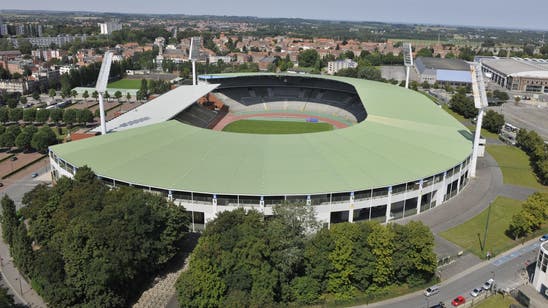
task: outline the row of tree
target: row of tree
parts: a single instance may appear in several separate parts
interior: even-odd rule
[[[7,129],[3,126],[0,126],[0,147],[6,148],[10,148],[15,146],[23,151],[27,152],[33,150],[43,153],[45,153],[50,145],[56,144],[58,141],[55,132],[48,126],[44,126],[39,129],[31,124],[21,129],[18,125],[11,125]]]
[[[548,145],[544,141],[535,131],[528,131],[525,129],[520,129],[517,134],[516,138],[516,142],[517,146],[521,148],[529,157],[531,165],[536,174],[539,181],[541,183],[544,185],[548,185]]]
[[[95,115],[88,109],[59,109],[61,108],[43,109],[29,108],[25,109],[19,108],[10,109],[6,107],[0,107],[0,123],[15,122],[23,121],[27,123],[38,123],[40,124],[49,122],[58,124],[62,120],[66,125],[71,125],[75,123],[88,123],[93,121]]]
[[[301,204],[285,204],[274,208],[275,215],[265,219],[262,213],[240,209],[218,214],[217,218],[209,223],[192,254],[188,271],[182,273],[177,282],[178,299],[182,307],[261,307],[278,305],[319,303],[328,298],[347,300],[361,294],[372,294],[395,284],[416,285],[430,281],[434,275],[436,267],[436,257],[433,251],[434,239],[428,227],[418,222],[411,222],[406,225],[390,225],[386,226],[371,222],[363,223],[345,223],[332,225],[330,229],[320,229],[311,208]]]
[[[548,221],[548,194],[544,193],[544,194],[537,192],[530,196],[523,204],[521,209],[518,213],[514,214],[507,230],[506,229],[506,234],[517,240],[520,237],[526,236],[539,229]]]
[[[2,201],[2,228],[4,238],[9,245],[16,265],[32,282],[34,288],[51,307],[127,307],[150,281],[151,277],[159,271],[179,250],[180,244],[187,231],[188,218],[184,209],[167,203],[165,198],[130,187],[110,189],[97,179],[88,167],[78,168],[75,179],[61,178],[54,187],[39,185],[23,197],[24,207],[18,214],[12,202],[6,195]]]

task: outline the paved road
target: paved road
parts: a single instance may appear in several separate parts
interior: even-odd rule
[[[9,293],[13,295],[16,303],[28,305],[32,307],[46,307],[46,305],[40,296],[32,289],[30,285],[19,273],[13,264],[9,251],[9,247],[4,242],[0,235],[0,256],[2,260],[0,267],[2,278],[2,282],[6,284],[9,288]],[[6,194],[12,198],[16,204],[17,209],[22,207],[21,201],[24,194],[35,186],[40,183],[50,183],[49,170],[47,166],[41,168],[39,164],[28,168],[23,171],[18,180],[11,182],[9,186],[4,186],[0,192],[0,198]],[[37,172],[39,176],[35,178],[30,177],[33,172]]]
[[[526,264],[531,264],[536,258],[538,246],[538,240],[534,239],[526,244],[508,252],[490,261],[483,262],[467,269],[440,284],[441,288],[439,293],[428,298],[420,291],[400,297],[369,305],[356,306],[359,307],[383,307],[398,308],[421,307],[427,307],[439,302],[444,302],[447,307],[451,307],[451,300],[460,294],[465,297],[468,302],[474,298],[469,294],[473,288],[481,286],[487,279],[494,278],[496,282],[495,288],[500,289],[509,289],[514,288],[527,282],[528,277],[525,273]],[[501,264],[500,260],[505,260]]]

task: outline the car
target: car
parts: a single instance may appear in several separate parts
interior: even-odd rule
[[[539,241],[543,242],[548,240],[548,234],[545,234],[539,238]]]
[[[443,302],[439,302],[439,303],[429,307],[430,308],[444,308],[446,307],[444,303]]]
[[[38,175],[38,173],[32,173],[31,177],[34,178],[36,178]]]
[[[0,182],[0,187],[3,187],[4,186],[3,183]]]
[[[13,156],[9,159],[12,161],[16,161],[18,158],[15,156]]]
[[[428,288],[424,291],[424,295],[428,297],[436,294],[439,293],[440,289],[440,287],[436,285]]]
[[[460,295],[458,296],[451,302],[453,306],[459,306],[465,303],[466,301],[464,297]]]
[[[471,296],[476,297],[483,292],[483,288],[481,287],[476,287],[478,288],[474,288],[470,293]]]
[[[486,281],[483,285],[483,289],[486,290],[490,290],[492,287],[494,283],[494,279],[492,278],[490,278],[490,279]]]

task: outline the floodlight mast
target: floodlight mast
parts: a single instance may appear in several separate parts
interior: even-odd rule
[[[193,85],[197,85],[197,84],[196,61],[199,60],[200,55],[201,39],[200,37],[191,37],[191,42],[189,58],[191,60],[192,64],[192,69]]]
[[[406,77],[405,88],[409,88],[410,73],[410,69],[413,65],[413,61],[412,48],[411,43],[403,43],[403,50],[404,64],[406,68]]]
[[[476,124],[476,128],[474,138],[473,152],[472,157],[470,169],[470,173],[471,177],[476,177],[476,169],[480,138],[483,118],[484,110],[488,104],[482,70],[481,63],[475,63],[470,65],[472,81],[472,86],[474,102],[475,106],[478,110],[478,114]]]
[[[100,112],[101,132],[102,136],[106,134],[106,123],[103,96],[106,90],[107,85],[109,77],[110,70],[112,59],[112,53],[108,51],[104,55],[96,85],[96,90],[99,95],[99,108]]]

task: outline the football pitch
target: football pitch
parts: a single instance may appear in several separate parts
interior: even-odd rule
[[[245,133],[264,134],[295,134],[319,132],[332,130],[333,126],[328,123],[313,123],[301,121],[252,120],[238,120],[227,125],[223,130],[227,132]]]
[[[108,84],[107,88],[126,89],[140,89],[141,84],[141,80],[137,79],[122,79]]]

